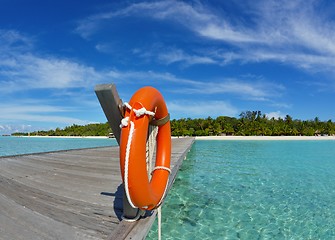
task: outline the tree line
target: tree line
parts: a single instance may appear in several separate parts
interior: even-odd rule
[[[224,116],[220,116],[216,118],[195,118],[197,119],[185,118],[171,120],[171,136],[217,136],[224,135],[247,136],[302,136],[325,135],[335,135],[335,124],[332,120],[322,121],[317,117],[312,120],[303,120],[293,119],[290,115],[286,115],[285,118],[269,118],[260,111],[248,111],[240,113],[239,118]],[[43,131],[38,131],[30,133],[30,135],[53,136],[109,136],[112,131],[108,123],[99,124],[90,124],[83,126],[75,124],[64,129],[56,128],[55,130]],[[28,135],[28,133],[15,133],[14,135]]]
[[[109,135],[112,131],[108,123],[96,123],[98,124],[78,125],[74,124],[63,129],[57,128],[54,130],[50,130],[46,131],[44,130],[40,131],[36,131],[29,133],[24,133],[20,132],[11,134],[14,136],[29,136],[27,135],[34,136],[109,136]]]
[[[239,118],[220,116],[214,119],[214,118],[209,117],[205,119],[188,119],[171,120],[172,131],[172,135],[177,136],[216,136],[221,135],[254,136],[302,136],[325,135],[335,135],[335,124],[330,120],[326,121],[322,121],[317,117],[312,120],[303,120],[293,119],[289,114],[284,118],[269,118],[260,111],[248,111],[240,113]]]

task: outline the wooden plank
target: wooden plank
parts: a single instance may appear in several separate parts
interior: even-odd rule
[[[113,179],[102,170],[100,174],[94,167],[94,157],[88,158],[84,158],[88,152],[94,152],[101,164],[107,165],[111,162],[119,162],[118,155],[115,159],[110,157],[113,151],[118,151],[118,147],[112,147],[106,152],[107,148],[99,149],[89,149],[61,152],[57,154],[53,153],[27,155],[23,156],[0,158],[0,184],[1,182],[0,194],[5,198],[17,204],[25,209],[29,209],[24,217],[18,216],[15,209],[11,209],[9,214],[1,214],[5,208],[0,201],[1,216],[10,216],[19,225],[25,225],[28,218],[32,229],[39,225],[40,215],[47,219],[52,219],[52,223],[56,222],[68,229],[79,236],[86,236],[80,239],[101,238],[105,238],[110,232],[119,222],[119,218],[122,213],[122,193],[119,188],[121,180],[120,174],[118,170],[119,164],[115,165],[117,176]],[[29,239],[44,239],[44,235],[48,232],[30,230],[36,234],[35,238],[26,238]],[[48,164],[44,165],[43,158],[57,163],[57,159],[62,159],[62,165],[58,166]],[[71,170],[71,166],[76,163],[87,167],[80,169]],[[0,239],[18,239],[22,238],[19,233],[10,238],[2,238],[2,234],[0,234]],[[67,157],[67,153],[71,156],[74,152],[77,157],[85,160],[76,162],[74,157]],[[6,219],[1,219],[0,226],[5,226]],[[7,226],[4,230],[0,227],[2,232],[7,232],[7,229],[16,228]],[[64,237],[57,239],[76,239],[76,237],[70,238]],[[38,164],[30,164],[37,159]],[[91,173],[92,168],[94,169],[94,177]],[[53,231],[47,228],[45,231]],[[101,193],[108,193],[108,195]]]
[[[122,116],[120,112],[120,108],[122,107],[122,101],[119,96],[118,93],[114,84],[99,84],[101,85],[96,85],[95,90],[95,92],[99,100],[101,106],[110,125],[113,131],[113,133],[118,143],[120,144],[120,138],[121,130],[119,126],[121,122]]]
[[[119,147],[104,147],[99,148],[62,151],[16,156],[0,157],[0,240],[15,239],[104,239],[111,238],[126,239],[133,236],[146,235],[152,224],[154,216],[148,217],[133,224],[121,221],[121,216],[123,212],[123,188],[121,182],[121,176],[119,168]],[[172,171],[174,176],[187,149],[191,146],[193,139],[172,139]],[[171,177],[169,185],[174,181]]]
[[[94,237],[89,230],[79,229],[75,227],[55,220],[51,218],[33,211],[29,207],[23,206],[17,203],[3,194],[0,194],[0,239],[30,240],[37,239],[45,240],[64,239],[101,239],[101,235],[97,234]]]

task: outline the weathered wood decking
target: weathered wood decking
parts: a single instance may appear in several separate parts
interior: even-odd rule
[[[37,239],[129,239],[136,235],[145,236],[151,226],[154,217],[143,219],[135,223],[128,223],[121,221],[122,209],[122,195],[121,178],[119,168],[119,159],[118,146],[101,148],[74,150],[6,157],[0,157],[0,240],[15,239]],[[171,184],[184,157],[193,143],[194,138],[182,138],[172,140],[172,173]]]

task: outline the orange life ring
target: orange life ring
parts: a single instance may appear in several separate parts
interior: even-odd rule
[[[146,210],[151,210],[157,208],[161,203],[164,197],[168,182],[170,171],[171,145],[171,139],[170,120],[162,125],[158,126],[156,157],[155,167],[152,174],[151,180],[149,182],[146,161],[146,143],[148,136],[148,129],[150,121],[167,118],[169,114],[163,97],[159,91],[152,87],[143,87],[136,92],[132,97],[125,112],[124,118],[121,125],[120,156],[120,163],[122,178],[128,200],[131,206]]]

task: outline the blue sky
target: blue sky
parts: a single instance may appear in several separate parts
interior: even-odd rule
[[[165,98],[172,118],[198,118],[215,117],[223,115],[237,117],[244,110],[259,110],[271,117],[284,117],[287,113],[295,119],[313,119],[317,116],[322,120],[334,119],[335,87],[335,5],[334,1],[292,0],[282,1],[260,0],[222,1],[217,0],[175,1],[92,1],[0,0],[0,134],[22,131],[61,128],[74,124],[107,122],[94,92],[94,85],[104,83],[115,83],[122,99],[127,101],[137,89],[150,84],[160,90]]]

